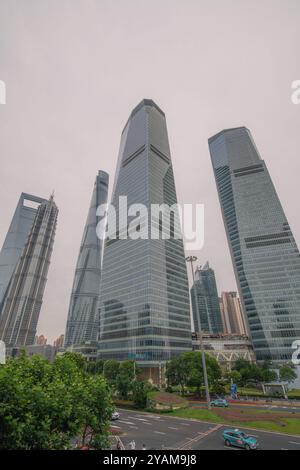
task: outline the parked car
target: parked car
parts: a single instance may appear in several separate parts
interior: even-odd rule
[[[222,407],[228,407],[228,405],[229,405],[227,400],[225,399],[218,398],[218,399],[213,400],[210,402],[211,406]]]
[[[119,412],[116,411],[112,413],[111,420],[117,420],[121,417],[120,416]]]
[[[234,446],[242,448],[248,450],[254,450],[258,448],[259,446],[257,439],[252,436],[249,436],[242,431],[238,429],[225,429],[223,433],[223,437],[225,442],[226,447]]]

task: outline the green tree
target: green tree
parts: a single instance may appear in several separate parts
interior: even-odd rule
[[[169,388],[172,385],[176,386],[180,386],[181,395],[184,395],[185,386],[186,386],[188,378],[188,371],[186,362],[183,355],[176,356],[166,363],[166,376]]]
[[[282,365],[279,369],[279,373],[280,381],[287,382],[289,383],[294,381],[297,377],[297,375],[293,368],[288,365]]]
[[[132,391],[132,395],[133,401],[136,407],[142,409],[142,408],[146,408],[147,404],[147,401],[148,393],[151,389],[151,385],[147,382],[143,381],[135,381],[133,382]]]
[[[112,408],[110,391],[106,382],[101,376],[92,376],[86,373],[81,362],[76,355],[67,353],[56,358],[54,364],[50,364],[46,359],[35,355],[31,360],[23,354],[19,359],[12,359],[0,368],[0,449],[63,449],[71,446],[71,439],[81,436],[81,442],[90,443],[97,448],[103,448],[107,442]]]
[[[127,399],[130,391],[132,390],[132,384],[135,378],[136,371],[135,370],[136,366],[134,361],[127,360],[129,361],[120,362],[119,369],[116,379],[116,388],[119,394],[122,399]]]
[[[116,384],[117,375],[118,375],[120,367],[120,363],[117,361],[113,359],[104,362],[104,365],[103,370],[104,376],[107,380],[109,384],[115,386]]]

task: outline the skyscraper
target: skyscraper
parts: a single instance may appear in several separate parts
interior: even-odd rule
[[[100,355],[105,359],[114,358],[118,360],[133,359],[137,360],[146,367],[155,367],[161,361],[166,361],[172,356],[191,349],[191,332],[188,283],[183,244],[182,238],[175,239],[174,233],[179,231],[178,219],[175,214],[170,225],[169,238],[163,239],[161,219],[154,219],[153,224],[159,232],[159,239],[152,239],[148,230],[146,237],[134,239],[128,237],[134,216],[128,217],[128,223],[119,222],[117,236],[106,240],[104,255],[100,300]],[[123,219],[126,214],[126,210],[118,197],[127,196],[127,208],[142,209],[132,204],[143,204],[148,211],[142,218],[142,223],[137,225],[141,229],[149,223],[152,204],[172,206],[177,200],[165,116],[162,110],[151,100],[144,99],[132,112],[122,133],[119,155],[112,199],[112,204],[116,209],[117,219]]]
[[[215,276],[214,270],[210,267],[208,262],[202,267],[197,267],[195,274],[195,282],[191,290],[192,308],[194,323],[194,331],[196,332],[203,331],[211,333],[219,333],[223,332],[223,328],[220,309],[219,300]]]
[[[38,208],[27,240],[16,266],[3,300],[0,319],[0,339],[4,341],[7,346],[17,346],[30,345],[34,344],[37,324],[41,308],[53,246],[57,219],[58,210],[52,195],[49,200],[41,203]]]
[[[292,356],[291,343],[300,336],[300,257],[298,249],[265,163],[261,158],[249,130],[244,127],[224,130],[208,140],[226,232],[241,300],[247,316],[256,356],[259,361],[270,360],[279,362],[290,361]]]
[[[245,335],[249,336],[248,327],[243,313],[241,304],[240,300],[237,295],[237,292],[222,292],[220,300],[220,306],[223,325],[225,333]]]
[[[19,200],[0,254],[0,312],[1,310],[1,304],[6,291],[15,268],[23,250],[34,221],[39,204],[46,201],[45,199],[25,193],[22,193]]]
[[[97,236],[96,229],[100,219],[96,214],[97,208],[102,204],[106,204],[107,200],[109,176],[105,171],[99,171],[96,177],[90,205],[81,243],[75,273],[71,295],[65,337],[65,347],[76,345],[89,341],[96,341],[99,324],[98,308],[103,250],[103,241]]]

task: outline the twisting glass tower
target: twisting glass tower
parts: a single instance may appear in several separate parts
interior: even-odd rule
[[[168,139],[165,115],[152,100],[143,100],[132,112],[122,134],[112,199],[119,224],[116,238],[109,238],[105,244],[100,301],[100,356],[106,359],[113,358],[118,360],[135,359],[145,366],[151,366],[167,360],[172,356],[191,349],[191,331],[188,284],[182,236],[176,239],[172,234],[179,230],[177,216],[172,219],[169,239],[152,239],[150,229],[140,238],[134,239],[130,237],[131,223],[133,219],[130,215],[132,209],[143,212],[141,230],[149,221],[152,204],[171,206],[177,202],[174,178]],[[126,217],[126,211],[119,198],[127,196],[128,218],[128,225],[124,226],[120,220]],[[155,219],[153,223],[161,235],[163,230],[160,219]],[[146,215],[138,205],[142,205],[148,210]]]
[[[208,140],[219,196],[225,226],[241,300],[247,316],[256,356],[259,361],[270,360],[277,362],[291,361],[293,342],[300,338],[300,255],[293,235],[265,163],[261,158],[256,147],[249,130],[244,127],[224,130]]]
[[[34,343],[37,325],[42,303],[53,246],[57,220],[58,210],[52,195],[49,200],[41,203],[38,208],[29,235],[10,281],[9,285],[2,303],[2,307],[0,321],[0,339],[4,341],[7,346],[19,346],[30,345]]]
[[[99,325],[98,314],[98,307],[103,251],[103,243],[99,233],[97,235],[96,230],[99,219],[96,214],[97,208],[101,205],[107,203],[108,186],[109,178],[108,174],[103,171],[99,171],[95,181],[92,197],[82,239],[78,258],[75,273],[69,308],[65,337],[65,347],[82,344],[88,341],[95,341],[97,338],[97,333]]]

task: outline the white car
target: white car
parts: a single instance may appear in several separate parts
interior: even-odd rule
[[[120,416],[120,414],[116,411],[112,413],[111,420],[118,420]]]

